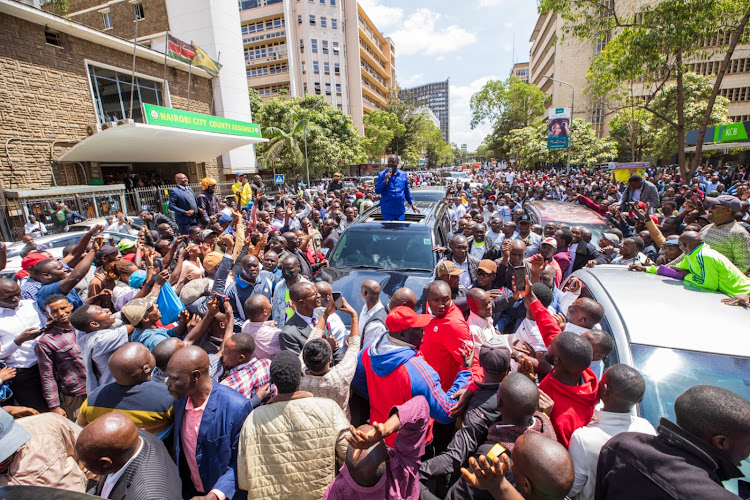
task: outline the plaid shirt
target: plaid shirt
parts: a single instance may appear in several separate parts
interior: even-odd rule
[[[253,358],[253,360],[233,368],[228,372],[226,376],[220,383],[238,391],[249,400],[254,396],[259,388],[270,383],[270,370],[271,360],[267,359],[257,359]],[[276,389],[271,385],[270,397],[276,396]]]
[[[35,345],[35,349],[42,382],[43,395],[50,410],[61,406],[59,394],[70,396],[86,395],[86,371],[81,350],[76,341],[76,330],[72,326],[65,328],[53,326],[49,331],[41,336]]]

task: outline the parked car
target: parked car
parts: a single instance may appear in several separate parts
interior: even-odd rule
[[[683,391],[695,385],[706,384],[722,387],[750,400],[750,343],[747,338],[747,326],[750,322],[750,311],[742,307],[725,305],[720,300],[725,297],[720,293],[707,291],[680,281],[656,275],[628,271],[626,267],[605,265],[578,270],[571,275],[583,281],[582,296],[593,298],[603,306],[605,313],[601,326],[612,335],[615,341],[615,349],[605,360],[605,367],[621,362],[632,366],[642,374],[646,382],[646,391],[643,401],[637,407],[637,413],[657,427],[662,416],[674,420],[674,401]],[[746,459],[741,466],[746,478],[750,478],[750,463]],[[737,493],[737,479],[724,484],[727,488]]]
[[[539,224],[543,226],[548,223],[552,222],[558,225],[564,223],[573,226],[580,226],[592,232],[592,242],[595,246],[604,232],[611,229],[606,219],[589,208],[575,204],[566,202],[547,200],[541,200],[539,201],[529,201],[524,204],[524,208],[534,224]]]
[[[387,305],[390,295],[403,286],[413,290],[419,300],[425,285],[431,282],[437,259],[432,246],[446,246],[450,223],[446,207],[442,203],[414,202],[420,213],[407,213],[403,222],[384,222],[378,205],[365,212],[347,228],[328,257],[330,265],[321,269],[315,279],[330,281],[334,291],[339,291],[358,312],[364,304],[359,293],[362,282],[369,279],[377,280],[381,285],[381,301]],[[342,315],[343,321],[349,321],[348,315]]]
[[[55,258],[59,258],[63,256],[63,251],[66,246],[77,243],[81,238],[84,232],[67,232],[35,238],[34,240],[37,245],[44,245],[48,247],[48,252]],[[21,268],[22,259],[20,252],[25,245],[23,243],[14,245],[12,249],[9,247],[7,255],[7,263],[5,269],[0,271],[0,277],[2,277],[14,279],[16,274]],[[124,239],[136,241],[137,236],[105,231],[104,234],[107,239],[111,239],[115,245]]]
[[[442,202],[445,197],[445,190],[443,189],[427,187],[423,188],[419,187],[415,187],[410,190],[411,192],[412,200],[416,202],[418,201],[435,202]]]
[[[375,181],[375,177],[371,176],[362,176],[364,177],[360,177],[359,182],[362,184],[369,184],[374,185]]]
[[[69,226],[69,232],[74,232],[87,231],[96,224],[106,225],[106,217],[99,217],[101,218],[89,219]],[[127,230],[132,234],[135,234],[143,224],[143,221],[138,216],[126,216],[132,223],[135,228]]]

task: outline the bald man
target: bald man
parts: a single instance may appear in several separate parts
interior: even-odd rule
[[[84,427],[107,413],[118,412],[127,416],[140,428],[153,434],[162,441],[171,436],[173,420],[173,400],[163,383],[152,381],[151,376],[156,364],[154,357],[145,345],[135,342],[130,342],[117,349],[110,358],[108,365],[115,382],[98,387],[88,397],[81,407],[78,424]]]
[[[276,322],[270,320],[272,312],[272,306],[268,298],[261,294],[250,296],[245,302],[244,305],[245,316],[247,320],[242,326],[241,332],[249,334],[252,336],[255,342],[255,349],[254,356],[258,359],[271,359],[280,351],[279,338],[281,331],[276,325]]]
[[[81,431],[75,447],[78,458],[90,471],[100,476],[96,489],[97,496],[114,500],[180,499],[182,490],[177,468],[163,443],[149,433],[138,429],[130,419],[121,413],[112,412],[101,417]]]
[[[391,297],[388,306],[388,310],[390,311],[400,306],[406,306],[413,310],[415,310],[417,306],[418,300],[414,291],[409,288],[404,287],[396,290]]]
[[[388,330],[385,325],[385,319],[387,315],[385,308],[380,300],[381,286],[376,280],[365,280],[361,286],[361,297],[364,303],[363,307],[360,313],[359,332],[362,339],[362,345],[367,345]]]
[[[182,481],[184,496],[190,498],[197,496],[210,498],[211,500],[244,499],[247,495],[237,487],[237,457],[239,436],[243,423],[253,408],[251,402],[231,388],[214,382],[209,373],[209,358],[207,353],[198,346],[187,346],[173,354],[167,366],[167,389],[175,399],[175,431],[174,435],[175,461],[179,466],[179,473]]]

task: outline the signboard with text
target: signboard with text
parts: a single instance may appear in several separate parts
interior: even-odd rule
[[[571,116],[570,112],[570,108],[551,108],[549,112],[548,131],[547,148],[551,150],[558,149],[566,149],[569,147],[570,121]]]
[[[152,125],[224,134],[258,138],[262,138],[260,126],[252,123],[220,117],[159,106],[143,103],[144,111],[143,115],[146,124]]]

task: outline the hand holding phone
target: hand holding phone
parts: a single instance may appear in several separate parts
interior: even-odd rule
[[[343,307],[343,303],[342,294],[343,293],[334,291],[333,293],[332,291],[332,297],[335,304],[337,310],[341,310]]]
[[[514,279],[515,289],[518,291],[522,291],[526,289],[526,266],[524,265],[514,267]]]

